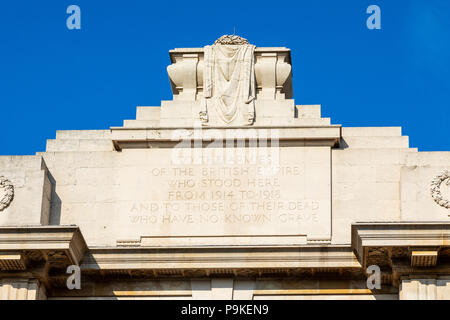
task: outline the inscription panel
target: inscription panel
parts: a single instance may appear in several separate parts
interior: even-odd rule
[[[276,161],[258,157],[249,159],[247,154],[240,163],[192,163],[174,164],[172,149],[138,150],[125,150],[121,156],[120,165],[117,169],[117,182],[119,186],[116,194],[115,221],[121,225],[115,228],[117,239],[131,239],[143,236],[168,237],[203,236],[298,235],[305,235],[309,238],[325,239],[330,237],[331,229],[331,220],[330,147],[291,147],[278,149]],[[239,148],[232,148],[235,153],[246,152]]]

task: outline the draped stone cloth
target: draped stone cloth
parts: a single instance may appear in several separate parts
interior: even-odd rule
[[[227,45],[215,44],[204,48],[204,96],[205,100],[200,114],[204,116],[208,113],[207,109],[213,105],[216,109],[219,116],[225,123],[238,122],[237,124],[242,121],[246,124],[252,124],[255,116],[254,101],[256,95],[255,90],[254,54],[255,46],[250,44],[234,45]]]

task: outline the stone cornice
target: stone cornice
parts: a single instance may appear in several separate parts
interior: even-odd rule
[[[17,255],[21,256],[15,260],[19,261],[28,257],[23,255],[36,257],[40,255],[45,258],[50,262],[57,260],[60,262],[65,259],[67,264],[79,264],[84,255],[87,250],[87,246],[79,228],[75,226],[29,226],[27,227],[0,227],[0,251],[4,257],[9,257],[9,260],[13,255]],[[23,263],[18,264],[23,268]]]
[[[202,56],[204,55],[204,49],[205,48],[202,47],[198,48],[177,48],[169,50],[169,55],[172,63],[176,62],[176,57],[185,55],[194,54]],[[255,50],[255,54],[276,53],[283,53],[287,54],[288,58],[287,62],[291,63],[291,52],[289,48],[285,47],[256,47]]]
[[[225,247],[161,248],[91,248],[81,266],[82,270],[115,270],[150,269],[157,270],[218,269],[222,270],[267,269],[316,268],[357,268],[361,267],[350,247],[312,246],[304,246],[300,247],[276,247],[272,248],[244,247]]]
[[[444,248],[449,247],[450,241],[450,222],[443,221],[441,222],[391,222],[387,223],[375,222],[370,222],[356,223],[352,224],[352,246],[355,250],[359,260],[365,266],[367,262],[368,254],[370,248],[394,248],[398,251],[399,249],[405,251],[410,259],[413,251],[417,249],[424,249],[429,248],[430,256],[432,256],[431,252]],[[411,263],[414,265],[414,259]]]
[[[356,223],[352,225],[352,245],[329,245],[261,246],[203,246],[181,247],[92,247],[88,249],[79,228],[74,226],[0,227],[0,247],[1,273],[5,275],[9,272],[34,273],[42,273],[41,278],[45,279],[46,270],[54,270],[53,275],[64,275],[66,266],[70,264],[80,264],[83,273],[99,276],[125,276],[141,278],[154,277],[206,277],[227,274],[238,277],[254,277],[280,275],[300,277],[326,273],[332,276],[338,274],[353,274],[361,276],[368,265],[375,264],[380,266],[386,281],[396,284],[401,276],[420,273],[447,274],[450,254],[449,244],[450,236],[450,222],[399,222],[383,223]],[[32,263],[33,260],[46,262],[44,270],[38,269],[44,265]],[[50,276],[51,283],[54,276]]]
[[[298,142],[302,145],[315,146],[329,146],[331,147],[339,145],[341,134],[341,125],[331,125],[329,126],[276,126],[270,127],[266,126],[238,127],[206,127],[199,129],[191,128],[170,128],[166,127],[154,128],[141,128],[111,127],[112,138],[115,148],[119,150],[126,148],[146,147],[150,148],[151,144],[168,142],[177,143],[183,140],[201,140],[209,143],[218,134],[219,137],[228,137],[226,130],[234,129],[253,132],[255,137],[268,137],[269,142],[271,141],[270,136],[266,135],[267,130],[278,130],[277,138],[281,144],[284,142]],[[238,140],[247,140],[250,138],[244,135],[243,137],[233,137]],[[181,134],[181,130],[185,130],[186,134],[181,137],[177,136]],[[258,131],[265,131],[259,135]]]

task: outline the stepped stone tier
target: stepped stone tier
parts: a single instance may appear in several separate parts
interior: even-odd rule
[[[171,63],[167,69],[174,98],[156,107],[139,106],[136,119],[124,121],[123,126],[102,130],[58,131],[55,139],[47,141],[47,150],[32,156],[0,156],[0,299],[296,299],[450,299],[450,152],[421,152],[409,146],[408,137],[402,135],[400,127],[344,127],[330,124],[330,119],[322,117],[320,105],[298,105],[293,101],[291,51],[284,47],[255,47],[239,36],[223,36],[210,46],[169,50]],[[81,289],[69,290],[67,268],[72,265],[81,267]],[[372,273],[370,266],[379,266],[379,287],[368,286]]]

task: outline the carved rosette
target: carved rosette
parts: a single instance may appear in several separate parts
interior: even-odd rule
[[[3,176],[0,176],[0,212],[4,210],[9,207],[9,206],[13,200],[14,196],[14,187],[11,181],[10,181]]]
[[[434,178],[431,183],[430,187],[431,195],[434,201],[439,205],[445,208],[450,209],[450,200],[446,199],[442,196],[440,188],[442,183],[445,182],[447,186],[450,186],[450,172],[446,170],[442,173]]]

